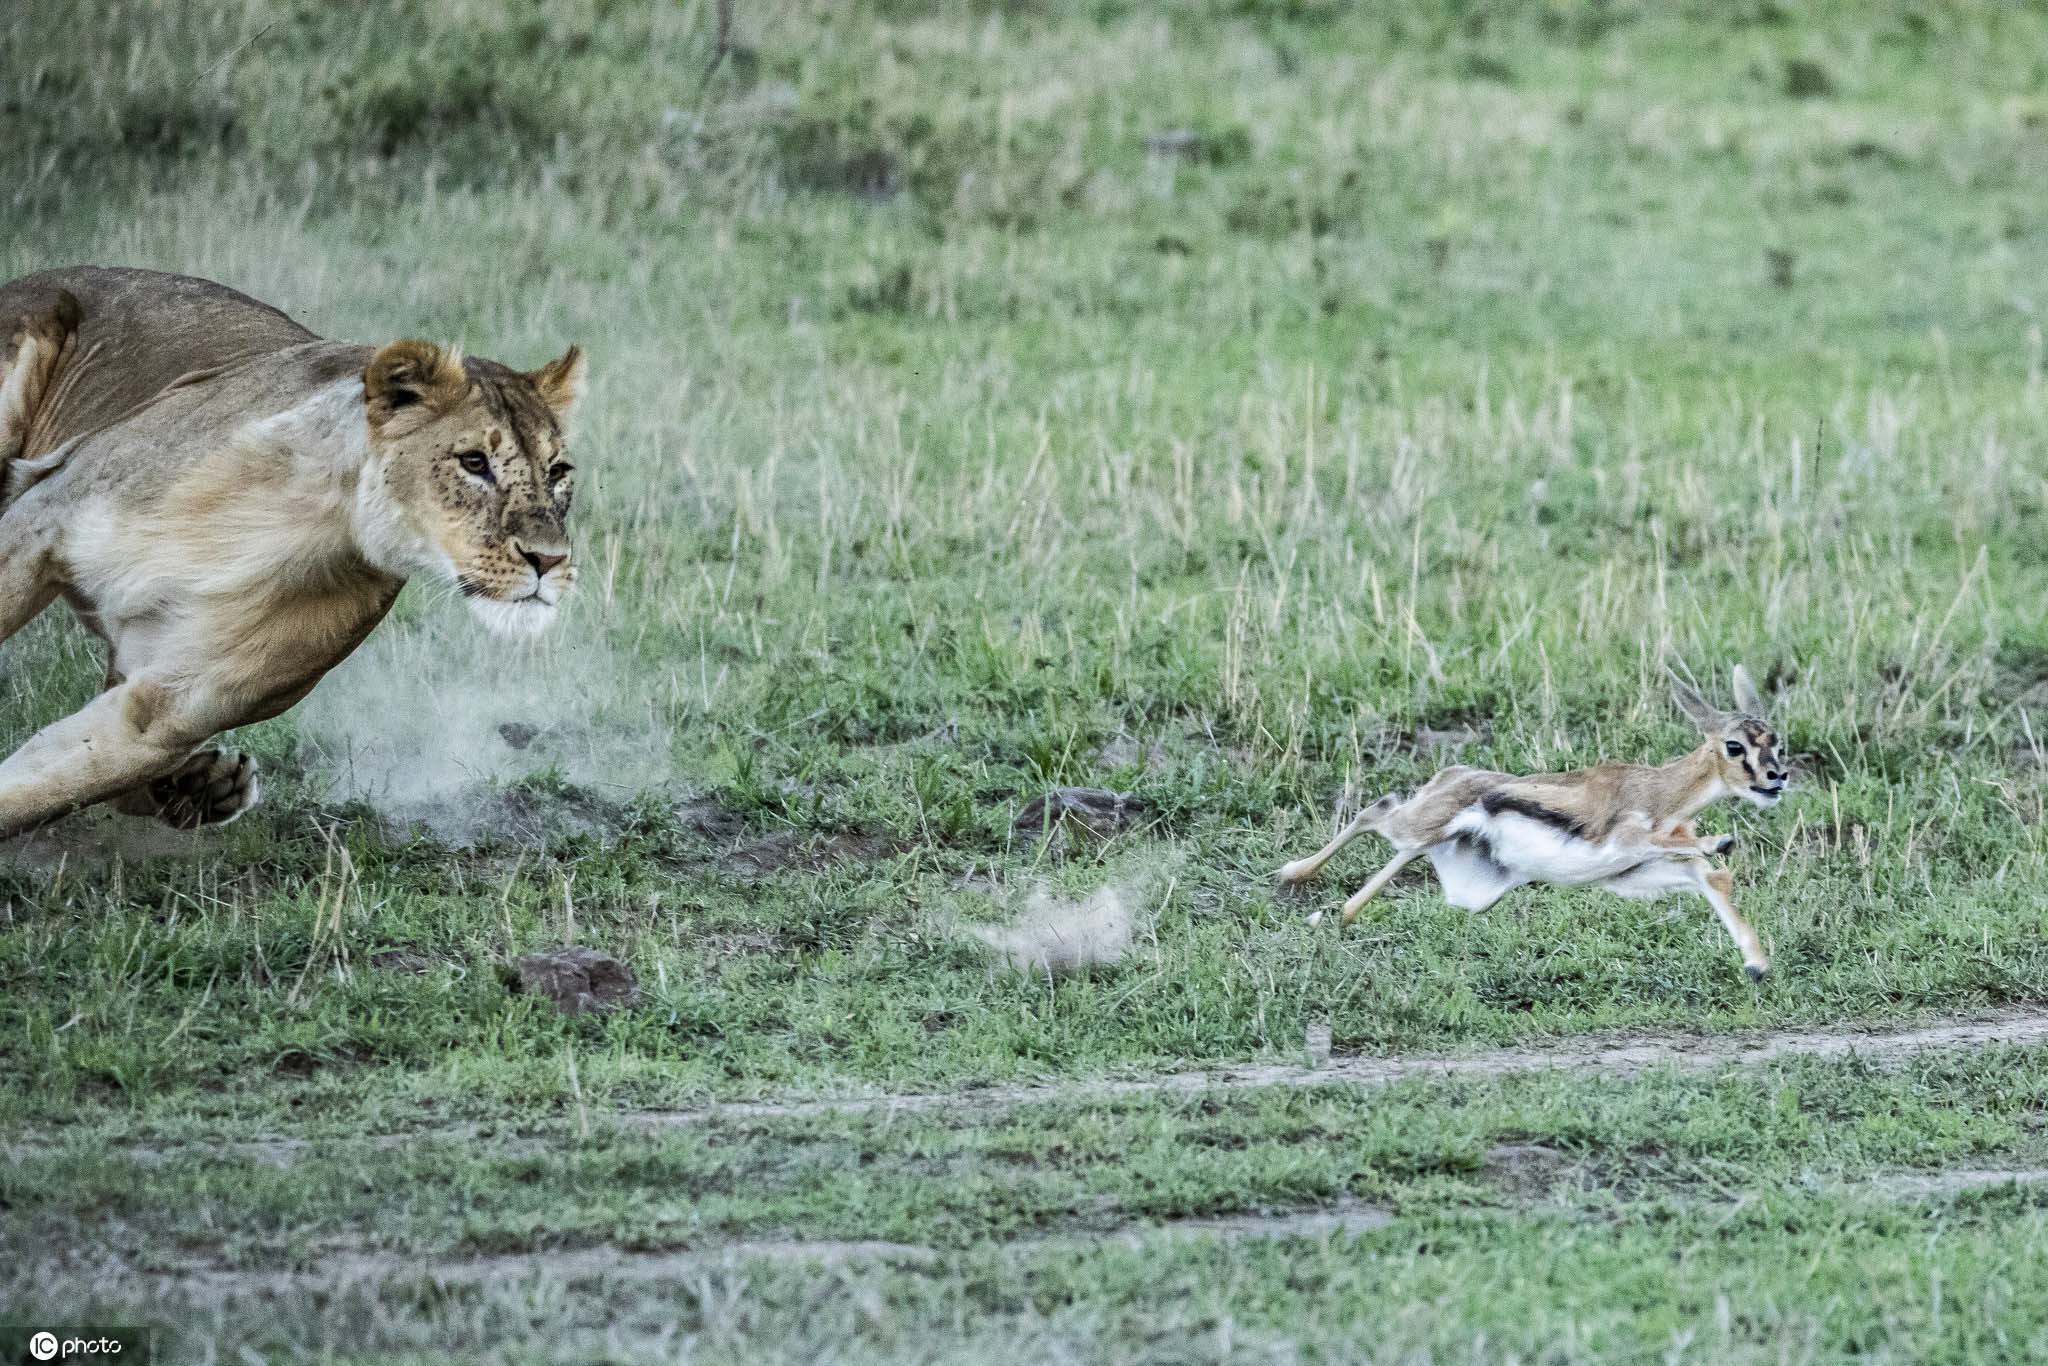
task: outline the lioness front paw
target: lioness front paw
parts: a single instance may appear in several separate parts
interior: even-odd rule
[[[248,755],[236,751],[204,750],[190,757],[178,769],[126,795],[116,803],[117,808],[129,814],[153,817],[175,828],[189,830],[232,821],[256,804],[260,796],[257,765]]]

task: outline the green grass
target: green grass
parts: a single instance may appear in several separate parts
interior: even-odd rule
[[[2048,399],[2042,391],[2048,15],[2010,6],[1434,4],[1386,12],[1301,0],[738,6],[740,46],[706,84],[711,4],[204,4],[18,7],[0,19],[0,273],[89,259],[210,275],[343,338],[433,335],[521,365],[585,344],[576,613],[537,648],[487,642],[442,595],[419,591],[301,710],[238,737],[267,764],[267,805],[225,832],[174,841],[83,818],[0,869],[0,1245],[45,1250],[94,1225],[137,1275],[99,1287],[33,1255],[0,1272],[0,1311],[167,1323],[191,1346],[357,1361],[471,1348],[503,1358],[962,1359],[1012,1343],[1029,1359],[2024,1359],[2041,1349],[2039,1200],[2027,1192],[1902,1201],[1898,1173],[2039,1163],[2040,1058],[2016,1049],[1880,1075],[1818,1062],[1700,1078],[1546,1078],[917,1119],[784,1118],[650,1137],[612,1129],[613,1112],[762,1096],[934,1091],[1296,1059],[1321,1023],[1340,1052],[1451,1050],[1604,1031],[1709,1032],[1956,1015],[2048,997],[2042,714],[2048,699]],[[1784,808],[1709,816],[1738,835],[1736,888],[1777,969],[1756,989],[1704,906],[1533,888],[1473,917],[1411,874],[1345,935],[1302,922],[1368,875],[1374,852],[1347,854],[1309,897],[1275,892],[1271,870],[1321,841],[1337,804],[1414,786],[1446,758],[1519,770],[1670,756],[1693,742],[1659,683],[1670,658],[1723,686],[1737,660],[1764,679],[1802,775]],[[602,1246],[711,1249],[734,1239],[884,1239],[943,1249],[940,1261],[807,1271],[754,1259],[670,1283],[350,1288],[186,1307],[152,1268],[314,1266],[339,1248],[436,1257]],[[1113,885],[1142,913],[1125,960],[1055,981],[994,967],[959,927],[1010,918],[1035,890],[1080,900]],[[1020,1237],[1214,1213],[1311,1209],[1342,1198],[1386,1205],[1395,1222],[1351,1239],[1205,1243],[1152,1234],[1062,1251]],[[100,667],[78,629],[54,615],[0,649],[0,747],[80,704]],[[572,1020],[510,986],[513,958],[570,939],[619,954],[642,980],[639,1008]],[[1062,782],[1134,792],[1146,820],[1102,845],[1015,831],[1018,808]],[[1495,1180],[1489,1150],[1533,1141],[1585,1176],[1535,1193]],[[207,1142],[317,1137],[304,1159],[273,1171]],[[521,752],[497,737],[502,722],[553,724]],[[138,1170],[130,1143],[192,1145]]]

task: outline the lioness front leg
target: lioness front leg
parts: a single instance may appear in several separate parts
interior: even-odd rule
[[[80,711],[47,726],[0,765],[0,839],[11,837],[72,811],[117,796],[180,769],[200,741],[223,727],[211,723],[207,708],[150,679],[132,679],[101,694]]]
[[[247,753],[208,747],[191,756],[170,773],[117,796],[108,804],[124,814],[157,819],[172,827],[187,830],[234,821],[261,800],[257,764]]]

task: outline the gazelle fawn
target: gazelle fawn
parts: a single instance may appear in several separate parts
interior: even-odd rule
[[[1372,830],[1392,842],[1396,854],[1342,907],[1345,924],[1409,862],[1427,855],[1450,905],[1477,912],[1522,884],[1597,885],[1622,896],[1648,899],[1674,892],[1695,892],[1709,902],[1739,948],[1748,977],[1761,980],[1770,967],[1758,937],[1733,904],[1731,874],[1709,859],[1732,848],[1733,836],[1699,837],[1691,821],[1703,808],[1732,795],[1767,809],[1780,801],[1789,777],[1776,734],[1762,714],[1763,704],[1746,669],[1737,666],[1732,677],[1737,712],[1722,712],[1674,676],[1674,699],[1705,737],[1697,749],[1660,767],[1612,763],[1567,772],[1521,777],[1458,765],[1442,770],[1410,798],[1390,793],[1367,806],[1318,853],[1283,866],[1278,877],[1290,883],[1308,879],[1357,835]]]

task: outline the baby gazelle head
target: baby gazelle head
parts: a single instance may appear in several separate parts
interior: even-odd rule
[[[1718,774],[1730,792],[1768,810],[1780,800],[1789,781],[1789,771],[1779,749],[1780,738],[1763,715],[1763,705],[1747,669],[1737,665],[1732,680],[1737,711],[1730,714],[1710,705],[1696,690],[1673,676],[1674,697],[1678,705],[1700,728],[1718,764]]]

